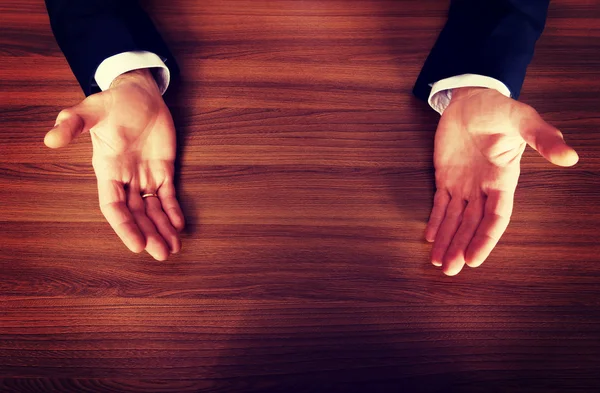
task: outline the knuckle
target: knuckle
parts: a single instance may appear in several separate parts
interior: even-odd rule
[[[57,120],[63,120],[72,117],[74,114],[74,110],[71,108],[66,108],[62,110],[58,113]]]
[[[462,213],[462,211],[452,210],[448,210],[446,214],[446,217],[450,219],[456,219],[460,217]]]

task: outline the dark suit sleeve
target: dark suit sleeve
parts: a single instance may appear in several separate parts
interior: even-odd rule
[[[430,84],[446,78],[463,74],[477,74],[491,77],[501,81],[509,88],[513,98],[518,99],[527,68],[533,56],[535,44],[544,29],[549,0],[452,0],[447,22],[425,63],[412,92],[420,99],[427,100],[431,90]]]
[[[58,44],[63,52],[73,72],[86,95],[100,91],[94,80],[95,71],[102,61],[109,57],[123,52],[134,51],[148,51],[157,54],[169,68],[172,75],[177,74],[178,69],[173,57],[148,16],[135,0],[46,0],[46,5],[50,19],[51,26]]]

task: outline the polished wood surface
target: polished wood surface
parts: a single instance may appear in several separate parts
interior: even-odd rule
[[[83,96],[52,36],[42,0],[0,0],[0,391],[19,392],[261,392],[265,391],[434,392],[598,392],[600,388],[600,14],[596,0],[556,0],[551,6],[546,30],[540,41],[521,96],[563,131],[582,158],[577,166],[567,169],[553,167],[529,149],[525,154],[512,223],[487,263],[450,279],[429,263],[430,246],[422,237],[433,196],[432,142],[438,115],[409,93],[422,64],[445,20],[448,3],[442,0],[412,1],[149,1],[146,6],[180,63],[183,82],[170,88],[167,97],[180,134],[179,195],[188,222],[181,253],[162,263],[128,252],[104,220],[98,208],[89,137],[85,135],[68,148],[52,152],[41,143],[60,109],[77,103]]]

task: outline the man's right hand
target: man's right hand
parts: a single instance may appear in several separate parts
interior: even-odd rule
[[[61,111],[57,118],[55,127],[46,134],[44,142],[49,148],[58,148],[68,145],[76,136],[85,131],[90,131],[93,147],[93,166],[97,179],[100,207],[106,219],[125,245],[132,251],[138,253],[145,249],[156,260],[165,260],[169,255],[180,250],[181,244],[178,232],[184,228],[184,218],[177,199],[173,181],[176,150],[176,135],[171,115],[149,70],[132,71],[117,77],[108,90],[90,96],[76,106]],[[142,194],[157,194],[157,197],[142,198]]]

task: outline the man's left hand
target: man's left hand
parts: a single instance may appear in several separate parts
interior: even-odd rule
[[[565,143],[561,132],[543,120],[532,107],[507,97],[492,89],[480,88],[453,89],[451,102],[442,115],[435,135],[434,158],[436,189],[433,207],[425,235],[427,240],[434,243],[430,260],[434,265],[443,267],[443,272],[448,275],[457,275],[465,264],[473,268],[481,265],[489,255],[508,226],[513,207],[513,201],[520,171],[520,159],[527,145],[531,146],[550,162],[560,166],[572,166],[578,162],[578,154]]]

